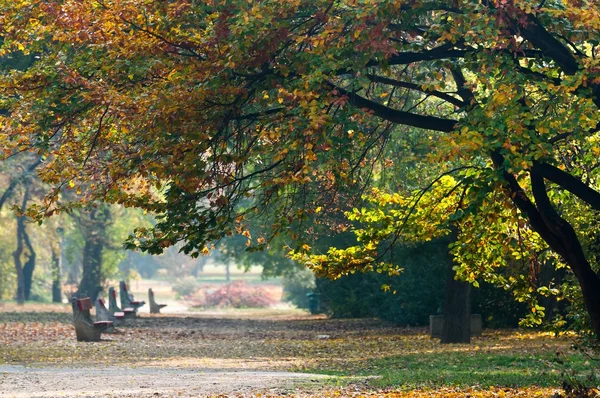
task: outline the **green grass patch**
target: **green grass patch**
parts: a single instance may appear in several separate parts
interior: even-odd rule
[[[380,376],[372,379],[371,384],[378,387],[399,386],[405,388],[425,387],[434,388],[448,386],[470,387],[477,386],[485,388],[493,386],[500,387],[525,387],[534,385],[542,387],[558,387],[565,379],[565,372],[567,368],[580,379],[591,372],[589,363],[583,355],[574,353],[560,358],[563,363],[559,363],[555,354],[550,353],[538,354],[501,354],[486,352],[480,352],[445,352],[399,355],[367,361],[360,374],[366,376]]]

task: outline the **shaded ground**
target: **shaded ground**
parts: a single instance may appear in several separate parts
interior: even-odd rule
[[[108,335],[100,343],[77,343],[68,306],[36,308],[44,312],[17,313],[9,306],[0,307],[0,397],[55,396],[167,397],[173,396],[277,396],[293,392],[295,396],[385,396],[391,397],[458,396],[551,396],[561,381],[561,370],[554,360],[558,351],[563,359],[571,358],[570,340],[553,338],[545,334],[514,331],[488,332],[468,345],[441,345],[427,336],[423,328],[401,328],[376,320],[331,320],[297,311],[238,311],[219,313],[188,313],[151,316],[147,313],[119,328],[120,333]],[[349,376],[353,378],[327,378],[313,373]]]

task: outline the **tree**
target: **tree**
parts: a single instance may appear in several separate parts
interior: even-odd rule
[[[72,246],[70,252],[75,255],[72,259],[81,275],[78,282],[78,289],[76,293],[79,296],[88,296],[93,300],[97,299],[98,294],[104,290],[107,280],[119,277],[125,280],[130,279],[131,273],[129,269],[119,270],[119,266],[127,256],[127,252],[122,247],[122,243],[131,231],[131,225],[144,225],[147,221],[136,211],[131,211],[114,206],[110,206],[104,203],[94,203],[89,208],[73,210],[70,215],[75,227],[69,239]]]
[[[95,302],[98,295],[102,290],[102,272],[103,252],[104,248],[107,243],[107,226],[110,222],[110,212],[108,206],[104,205],[99,205],[77,218],[77,223],[81,229],[84,240],[84,244],[82,256],[82,277],[78,289],[78,294],[82,297],[89,297]]]
[[[457,272],[470,281],[479,275],[493,278],[494,268],[505,264],[505,254],[526,258],[536,270],[552,252],[577,278],[593,330],[600,333],[600,281],[596,259],[597,213],[600,208],[596,161],[600,148],[597,131],[600,85],[597,56],[600,18],[595,1],[542,1],[537,4],[519,0],[475,1],[280,1],[199,3],[187,1],[89,0],[81,1],[48,1],[35,6],[23,1],[1,3],[4,54],[19,49],[38,54],[39,60],[28,71],[4,74],[1,99],[10,116],[1,120],[0,140],[7,154],[27,150],[41,151],[48,158],[41,176],[56,187],[37,214],[48,215],[70,207],[59,200],[60,187],[81,192],[83,202],[98,199],[138,206],[160,215],[154,228],[138,230],[129,244],[154,253],[183,240],[183,251],[197,255],[211,241],[236,231],[246,234],[244,220],[267,209],[279,216],[271,234],[279,234],[325,204],[329,212],[351,207],[340,186],[364,186],[369,175],[368,163],[393,132],[406,132],[406,127],[428,129],[439,148],[427,158],[454,178],[454,186],[434,192],[456,201],[434,220],[445,228],[449,222],[461,225],[453,254],[462,267]],[[419,224],[436,236],[437,231],[426,218]],[[269,236],[252,238],[259,247]]]
[[[13,253],[12,252],[17,281],[16,299],[18,303],[23,304],[25,300],[30,300],[33,277],[33,273],[36,265],[36,259],[37,255],[29,234],[27,231],[27,220],[25,215],[19,214],[16,218],[16,247]],[[21,193],[21,208],[27,207],[30,203],[32,193],[35,189],[35,179],[31,177],[35,169],[40,163],[39,159],[30,159],[26,157],[11,165],[19,172],[10,181],[0,197],[0,211],[8,200],[14,199],[15,194]]]

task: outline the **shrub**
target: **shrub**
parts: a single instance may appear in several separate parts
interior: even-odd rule
[[[240,308],[265,308],[274,305],[277,301],[267,289],[263,287],[256,287],[247,285],[242,281],[237,281],[223,286],[211,293],[205,295],[203,306],[208,307],[217,307],[221,308],[225,307]]]

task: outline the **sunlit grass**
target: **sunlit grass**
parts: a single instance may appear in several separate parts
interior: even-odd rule
[[[476,353],[472,355],[464,355],[458,352],[446,352],[442,353],[399,355],[375,361],[369,364],[369,373],[376,373],[382,376],[375,384],[382,386],[398,385],[406,388],[448,386],[478,386],[486,388],[491,386],[520,387],[535,385],[544,387],[559,386],[564,379],[565,366],[557,362],[556,354],[551,353],[529,354],[518,354]],[[579,354],[570,354],[559,359],[564,363],[568,363],[570,369],[582,374],[589,369],[583,356]]]

